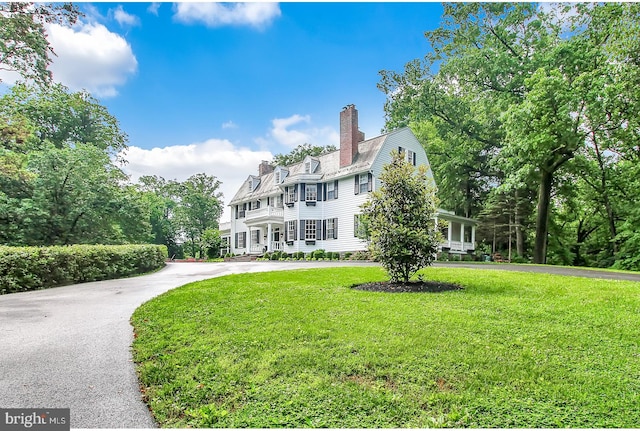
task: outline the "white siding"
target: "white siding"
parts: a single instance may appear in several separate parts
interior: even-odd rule
[[[373,163],[371,168],[376,178],[376,189],[378,189],[380,184],[378,178],[384,165],[391,163],[391,152],[401,147],[412,151],[416,153],[416,166],[423,165],[428,165],[427,175],[433,181],[433,174],[424,149],[408,127],[393,132],[388,135]]]

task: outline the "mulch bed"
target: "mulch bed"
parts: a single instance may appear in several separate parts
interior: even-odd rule
[[[433,281],[411,281],[407,283],[398,282],[396,283],[388,282],[376,282],[354,285],[352,287],[353,289],[366,291],[394,293],[417,292],[439,292],[457,290],[463,290],[462,286],[456,284]]]

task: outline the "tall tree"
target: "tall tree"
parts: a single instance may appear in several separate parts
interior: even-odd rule
[[[219,189],[221,182],[214,176],[210,176],[203,173],[199,173],[191,176],[180,185],[180,203],[177,210],[182,232],[185,236],[190,247],[192,257],[204,257],[205,253],[204,247],[205,233],[210,229],[218,229],[220,216],[222,212],[222,202],[223,196]]]
[[[51,72],[47,69],[51,61],[50,55],[55,54],[47,39],[45,23],[55,23],[63,25],[73,25],[76,21],[80,14],[77,8],[70,3],[54,3],[14,2],[0,2],[0,70],[5,70],[18,72],[24,80],[32,80],[39,84],[48,84],[51,80]]]
[[[626,86],[631,94],[636,94],[637,56],[629,47],[637,47],[637,42],[625,43],[620,38],[633,34],[618,29],[622,25],[637,30],[637,5],[561,4],[458,3],[445,5],[442,23],[438,29],[425,33],[433,49],[422,61],[409,62],[403,73],[383,72],[380,86],[387,94],[386,108],[389,126],[412,117],[421,121],[442,122],[478,144],[468,146],[474,155],[490,157],[489,165],[503,173],[496,176],[505,188],[520,191],[534,180],[538,188],[534,258],[537,263],[545,263],[553,191],[562,186],[563,172],[576,166],[568,163],[584,150],[589,130],[618,134],[630,122],[635,122],[630,108],[606,102],[622,99],[628,105],[628,93],[621,91]],[[440,137],[455,147],[456,143],[438,129]],[[625,112],[622,117],[613,113]],[[636,68],[629,72],[629,64]]]
[[[47,87],[38,87],[33,85],[17,84],[11,88],[9,92],[0,99],[0,118],[12,118],[14,123],[19,120],[28,121],[33,139],[32,146],[38,147],[49,143],[60,148],[78,143],[92,145],[114,156],[127,148],[127,135],[120,128],[119,121],[98,101],[85,91],[73,92],[61,84],[52,84]]]

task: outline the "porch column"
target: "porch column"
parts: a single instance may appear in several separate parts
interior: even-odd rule
[[[475,249],[475,235],[476,227],[475,225],[471,225],[471,242],[474,249]]]
[[[451,246],[452,236],[452,223],[450,220],[448,223],[448,232],[447,230],[448,236],[448,240],[447,238],[449,245],[448,243],[449,248]]]
[[[462,221],[460,224],[460,235],[461,245],[461,249],[464,250],[464,237],[465,225]]]
[[[248,229],[246,241],[246,254],[250,254],[251,250],[251,228],[249,227]]]
[[[268,223],[267,242],[267,251],[270,252],[272,251],[272,224],[270,223]]]

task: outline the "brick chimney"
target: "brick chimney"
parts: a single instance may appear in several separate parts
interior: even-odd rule
[[[340,113],[340,167],[345,167],[352,164],[358,152],[358,142],[364,140],[364,134],[358,130],[358,112],[354,104],[349,104]]]
[[[274,171],[274,167],[266,161],[262,161],[258,168],[259,176],[261,176],[265,175]]]

